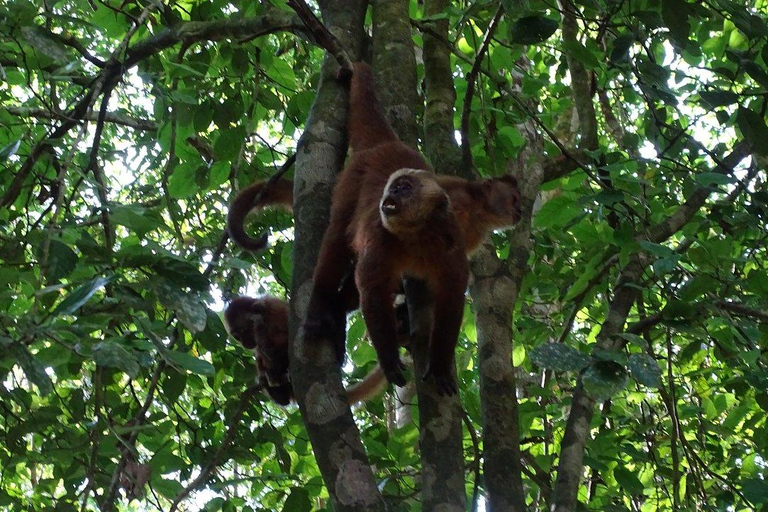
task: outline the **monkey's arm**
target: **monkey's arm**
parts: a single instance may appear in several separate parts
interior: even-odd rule
[[[370,337],[378,356],[379,363],[388,381],[399,386],[404,386],[406,382],[403,372],[405,368],[399,356],[397,336],[397,323],[393,301],[397,285],[398,276],[392,267],[392,259],[379,250],[377,254],[364,253],[360,257],[356,271],[356,280],[360,294],[360,305]]]
[[[435,274],[429,281],[434,303],[434,318],[429,347],[429,363],[423,379],[433,379],[438,389],[441,394],[452,395],[457,392],[457,384],[453,376],[453,368],[455,357],[455,350],[462,320],[465,299],[464,294],[467,286],[469,273],[467,260],[462,248],[456,248],[445,255],[445,260],[435,264]]]

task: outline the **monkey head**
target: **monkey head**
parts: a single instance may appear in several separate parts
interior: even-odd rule
[[[437,182],[433,173],[425,170],[405,168],[397,171],[390,176],[381,198],[379,206],[381,221],[385,228],[393,234],[402,235],[414,234],[423,229],[428,219],[436,212],[444,212],[448,210],[450,202],[447,194]]]
[[[244,347],[250,350],[257,349],[258,337],[256,333],[263,332],[264,325],[263,308],[256,299],[244,296],[240,296],[233,299],[224,311],[224,321],[225,327],[231,336],[241,343]]]
[[[483,182],[482,185],[485,189],[484,194],[488,204],[488,211],[494,219],[489,223],[500,226],[511,226],[520,220],[521,213],[520,208],[520,194],[517,179],[509,174],[502,177],[488,180]]]

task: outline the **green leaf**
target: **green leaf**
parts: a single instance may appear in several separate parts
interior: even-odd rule
[[[147,233],[154,230],[165,227],[165,225],[154,216],[149,214],[145,208],[134,205],[110,205],[110,211],[111,219],[117,224],[124,226],[133,231],[141,238]]]
[[[283,512],[303,512],[312,510],[312,504],[307,490],[301,487],[292,487],[289,495],[286,499],[282,509]]]
[[[559,28],[559,22],[541,15],[532,15],[520,18],[514,22],[510,28],[510,38],[513,43],[525,45],[537,44],[546,40]]]
[[[539,228],[558,227],[565,226],[577,216],[584,213],[580,205],[571,199],[563,196],[558,196],[545,203],[536,215],[534,221],[535,226]]]
[[[87,282],[79,287],[62,300],[52,313],[54,315],[68,315],[73,313],[86,303],[97,291],[109,283],[114,281],[117,277],[116,274],[108,277],[99,277]]]
[[[214,153],[217,160],[232,162],[238,157],[245,138],[245,129],[239,126],[238,127],[223,129],[220,134],[214,145]]]
[[[712,172],[703,172],[695,175],[694,179],[702,186],[706,187],[726,185],[736,182],[734,178],[728,175]]]
[[[65,277],[69,276],[76,267],[79,259],[77,255],[69,246],[62,242],[57,240],[51,240],[48,250],[48,257],[46,271],[48,282],[55,282]],[[38,259],[42,259],[42,255],[43,245],[41,244],[38,250]]]
[[[563,48],[567,54],[582,63],[588,69],[594,69],[600,66],[600,59],[591,51],[581,43],[578,41],[565,41],[563,44]]]
[[[740,97],[735,93],[731,91],[721,90],[710,90],[708,91],[703,91],[699,92],[699,95],[707,107],[714,108],[737,103]]]
[[[764,297],[768,297],[768,272],[755,269],[756,270],[751,270],[745,279],[745,283],[744,288],[748,291],[758,296]]]
[[[689,17],[691,13],[691,6],[684,0],[663,0],[662,5],[662,17],[665,24],[669,29],[672,40],[681,46],[685,46],[688,40],[688,36],[690,31],[689,21]]]
[[[168,190],[171,197],[175,199],[181,199],[189,197],[200,191],[196,180],[196,176],[198,164],[193,162],[187,162],[176,167],[168,180]]]
[[[627,64],[630,60],[630,50],[636,40],[636,35],[631,33],[629,34],[623,34],[616,38],[613,43],[613,48],[610,55],[611,62],[615,64]]]
[[[163,354],[164,359],[172,366],[178,370],[186,370],[195,374],[206,376],[212,376],[215,374],[215,370],[212,364],[207,361],[198,358],[186,353],[175,351],[168,351]]]
[[[94,360],[98,365],[117,368],[123,371],[133,379],[139,374],[139,366],[135,356],[132,351],[129,351],[124,347],[116,342],[107,340],[99,343],[94,346],[92,355]]]
[[[630,371],[635,380],[646,386],[657,388],[661,386],[661,370],[655,359],[648,355],[644,354],[633,354],[629,356],[628,365]]]
[[[625,490],[634,495],[638,494],[642,494],[645,489],[645,487],[636,475],[624,467],[620,465],[614,469],[614,476],[618,484]]]
[[[42,396],[48,396],[53,390],[53,383],[48,375],[44,366],[37,358],[30,353],[27,347],[19,343],[12,343],[11,350],[14,355],[15,362],[20,366],[28,380],[36,386]]]
[[[765,142],[768,138],[768,128],[763,117],[752,110],[748,108],[739,106],[736,121],[738,126],[746,140],[752,143],[755,151],[761,155],[768,156],[768,146]]]
[[[645,339],[640,336],[630,333],[622,333],[618,336],[635,345],[644,349],[648,348],[648,343]]]
[[[613,361],[596,361],[589,366],[582,376],[582,383],[585,389],[590,396],[597,400],[607,400],[617,393],[625,389],[628,383],[629,378],[626,369],[621,365]]]
[[[186,292],[175,287],[164,281],[158,281],[155,286],[159,299],[168,309],[173,310],[183,325],[193,333],[199,332],[205,330],[207,310],[205,306],[196,294]]]
[[[0,159],[6,160],[15,155],[19,148],[21,144],[21,138],[11,142],[5,146],[0,149]]]
[[[533,349],[530,354],[531,361],[539,367],[559,372],[568,371],[579,371],[590,363],[590,359],[575,349],[559,343],[548,343],[539,346]]]
[[[768,481],[756,478],[743,480],[741,483],[742,491],[748,500],[755,504],[768,503]]]
[[[751,60],[744,59],[740,62],[745,71],[760,85],[765,89],[768,89],[768,73],[761,67],[755,62]]]

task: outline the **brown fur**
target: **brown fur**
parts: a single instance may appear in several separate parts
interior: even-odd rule
[[[371,69],[359,62],[355,66],[350,89],[349,138],[353,153],[334,189],[330,224],[322,242],[305,329],[307,339],[326,337],[336,329],[341,319],[330,310],[343,275],[347,273],[355,260],[355,279],[360,295],[361,308],[382,368],[389,381],[398,385],[405,383],[395,337],[395,317],[392,298],[401,280],[406,277],[424,279],[434,300],[434,318],[429,344],[429,364],[425,377],[432,377],[442,393],[453,394],[457,390],[451,369],[463,311],[464,295],[468,277],[467,250],[476,247],[488,226],[470,224],[482,219],[471,213],[474,204],[466,198],[476,198],[477,186],[465,182],[466,190],[456,187],[461,181],[447,180],[446,184],[462,197],[457,201],[465,211],[457,212],[447,192],[421,155],[398,139],[383,117],[374,90]],[[499,187],[489,186],[489,197],[474,199],[479,207],[500,207],[492,193]],[[509,224],[517,219],[516,198],[510,198],[513,206]]]
[[[230,205],[228,216],[228,231],[232,239],[238,246],[255,252],[263,250],[267,243],[267,233],[256,239],[250,237],[245,230],[245,218],[250,214],[271,205],[279,205],[289,210],[292,208],[293,184],[290,180],[278,179],[265,189],[266,181],[257,182],[240,191]],[[254,204],[256,198],[263,190],[263,194],[258,203]]]
[[[285,406],[295,400],[289,374],[288,317],[288,306],[285,301],[267,296],[256,298],[241,296],[232,300],[224,312],[225,325],[229,333],[245,347],[254,353],[258,372],[259,383],[276,403]],[[376,366],[359,382],[347,388],[348,404],[353,404],[371,399],[382,391],[385,385],[385,377],[380,367]]]
[[[358,62],[351,82],[348,132],[353,154],[337,182],[333,195],[330,225],[324,236],[314,277],[314,283],[305,330],[307,339],[325,338],[342,328],[344,317],[336,306],[341,284],[353,269],[366,322],[381,365],[389,381],[402,386],[405,382],[395,339],[396,324],[392,298],[404,276],[426,280],[435,302],[434,324],[430,339],[430,361],[426,377],[431,375],[442,392],[453,394],[457,389],[450,372],[462,316],[468,269],[466,255],[477,247],[490,230],[510,225],[518,220],[519,195],[516,180],[510,176],[474,182],[448,176],[436,176],[420,154],[400,141],[384,119],[374,91],[370,67]],[[337,356],[342,360],[345,349],[343,338],[336,340]],[[396,209],[391,211],[385,203],[396,203]]]

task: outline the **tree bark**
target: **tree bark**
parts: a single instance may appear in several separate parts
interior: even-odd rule
[[[427,349],[431,327],[431,312],[432,302],[424,283],[409,280],[405,287],[412,332],[417,333],[410,339],[415,369],[414,375],[418,397],[420,439],[419,443],[422,465],[422,483],[421,502],[424,510],[460,511],[465,509],[466,503],[464,479],[461,411],[459,397],[440,397],[431,383],[424,383],[421,379],[427,364]],[[378,92],[388,119],[402,140],[413,147],[418,145],[418,113],[415,107],[421,104],[417,94],[416,65],[407,0],[378,0],[373,3],[373,60]]]
[[[383,510],[383,503],[346,398],[339,368],[330,343],[305,344],[298,327],[305,317],[312,284],[312,276],[322,238],[329,219],[329,208],[335,173],[341,169],[346,155],[346,137],[345,130],[348,101],[346,90],[336,80],[337,65],[332,57],[326,56],[322,68],[321,82],[303,134],[298,144],[294,185],[295,243],[290,325],[291,355],[290,367],[295,393],[323,478],[336,511],[366,511]],[[362,0],[325,0],[319,4],[326,25],[353,58],[359,58],[366,2]]]

